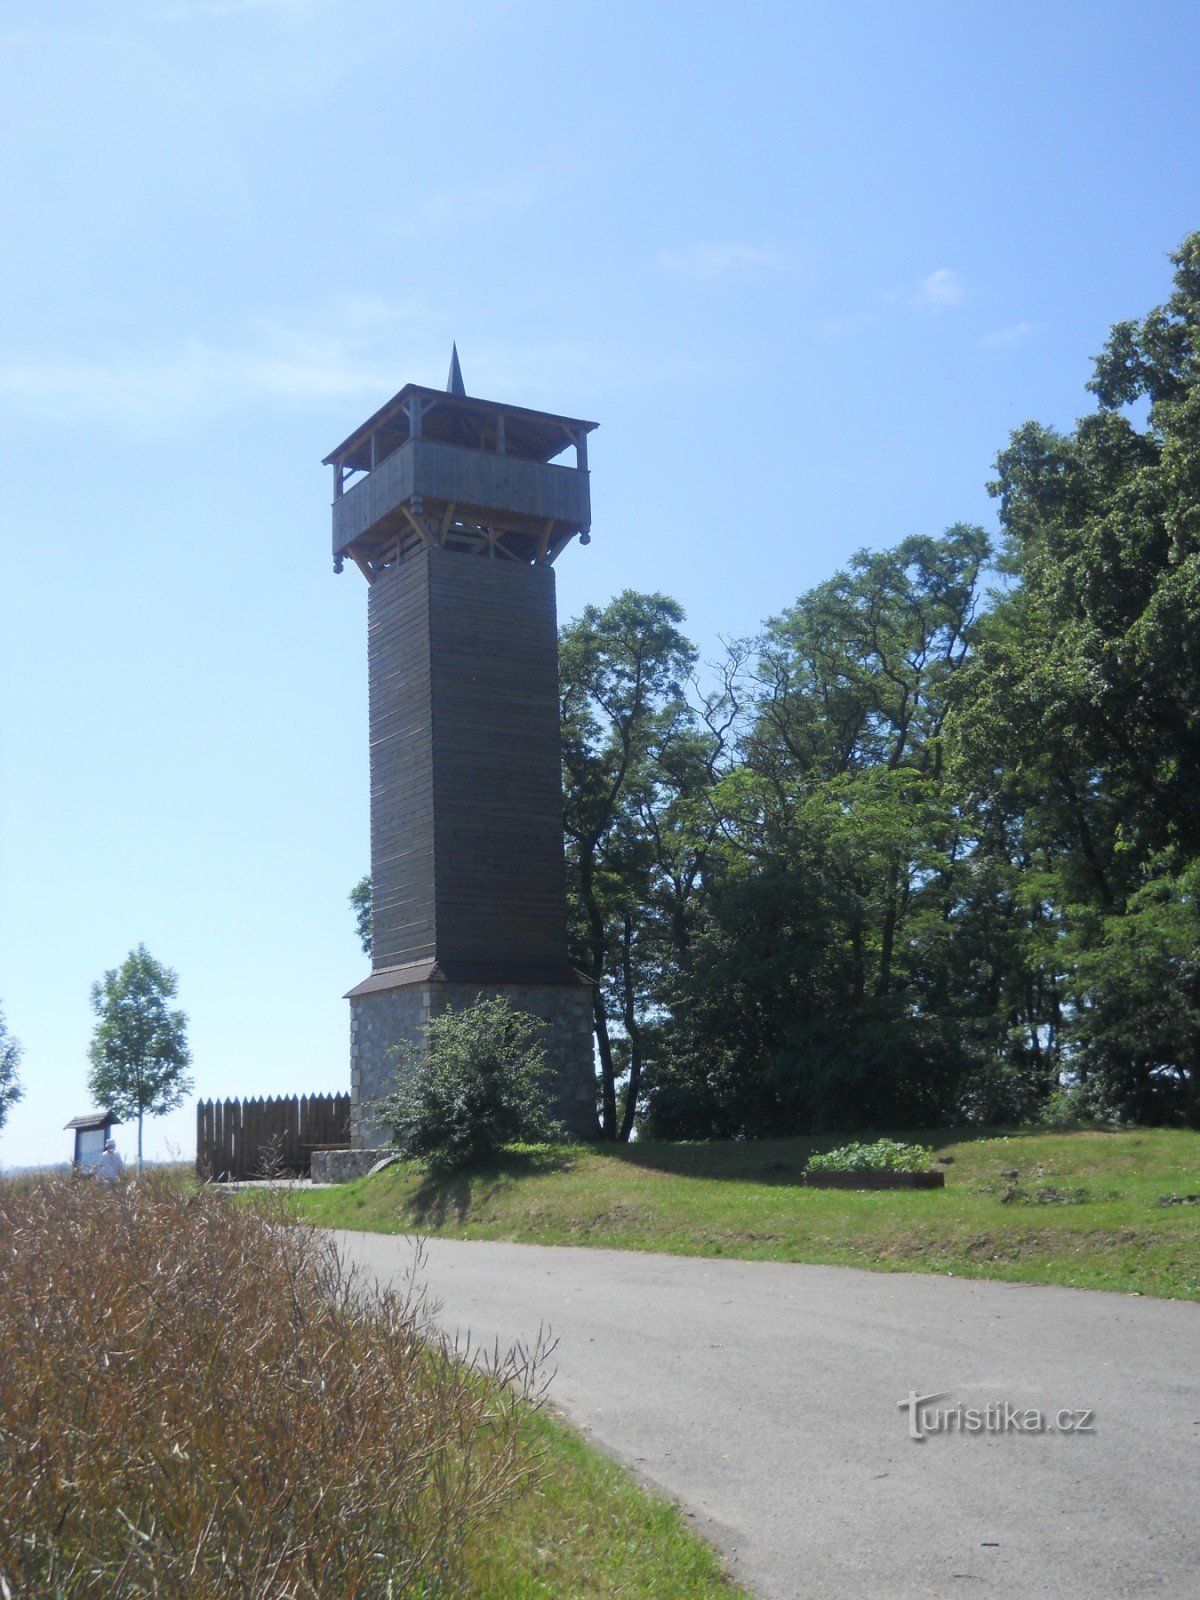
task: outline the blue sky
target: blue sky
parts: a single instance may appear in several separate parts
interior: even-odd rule
[[[90,984],[140,941],[178,972],[202,1096],[347,1088],[347,989],[365,973],[345,895],[368,863],[364,583],[330,570],[327,451],[406,381],[441,385],[456,339],[469,392],[592,419],[593,543],[558,562],[560,619],[627,587],[672,593],[703,653],[755,628],[862,548],[969,519],[995,526],[984,484],[1010,430],[1028,417],[1066,427],[1088,406],[1083,386],[1110,324],[1166,298],[1170,252],[1200,222],[1199,13],[1191,4],[753,0],[741,5],[460,0],[452,7],[348,0],[64,0],[0,11],[0,286],[8,313],[0,327],[0,823],[0,1003],[25,1048],[25,1097],[0,1135],[0,1164],[57,1160],[70,1150],[62,1123],[85,1108]],[[148,1127],[148,1151],[193,1153],[191,1106]]]

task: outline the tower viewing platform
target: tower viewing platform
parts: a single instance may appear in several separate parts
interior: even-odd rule
[[[528,564],[550,564],[576,534],[586,543],[591,517],[586,437],[596,423],[408,384],[324,459],[334,470],[333,555],[336,572],[349,556],[370,582],[412,549],[440,547]],[[573,447],[576,464],[558,463],[554,458]]]

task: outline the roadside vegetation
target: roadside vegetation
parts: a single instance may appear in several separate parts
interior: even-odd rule
[[[894,1137],[926,1144],[947,1173],[945,1190],[865,1192],[805,1189],[800,1179],[810,1153],[833,1147],[835,1139],[522,1147],[468,1171],[438,1176],[404,1163],[347,1186],[296,1193],[300,1215],[324,1227],[849,1265],[880,1270],[925,1271],[1200,1299],[1200,1133],[1148,1128],[1123,1131],[1021,1132],[903,1131]]]
[[[677,1510],[643,1495],[626,1476],[534,1408],[541,1376],[536,1351],[466,1366],[434,1336],[419,1299],[369,1293],[345,1274],[329,1244],[270,1201],[237,1207],[169,1172],[111,1188],[64,1177],[0,1182],[0,1590],[5,1600],[254,1596],[258,1600],[358,1600],[405,1595],[539,1600],[568,1593],[615,1600],[703,1600],[732,1593],[711,1550],[688,1534]]]
[[[727,1577],[714,1550],[690,1530],[685,1516],[675,1505],[644,1490],[625,1468],[595,1450],[572,1428],[544,1410],[522,1413],[522,1440],[541,1463],[541,1474],[533,1490],[512,1501],[469,1538],[464,1552],[464,1594],[472,1600],[676,1600],[749,1600]]]

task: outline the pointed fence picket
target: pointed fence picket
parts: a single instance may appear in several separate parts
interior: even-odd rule
[[[350,1142],[350,1095],[340,1094],[197,1102],[196,1174],[203,1181],[241,1181],[279,1173],[307,1176],[313,1148],[348,1147]]]

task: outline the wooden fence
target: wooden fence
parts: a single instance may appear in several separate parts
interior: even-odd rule
[[[196,1172],[201,1180],[238,1181],[279,1173],[308,1175],[312,1149],[350,1146],[350,1098],[349,1094],[198,1102],[197,1111]]]

